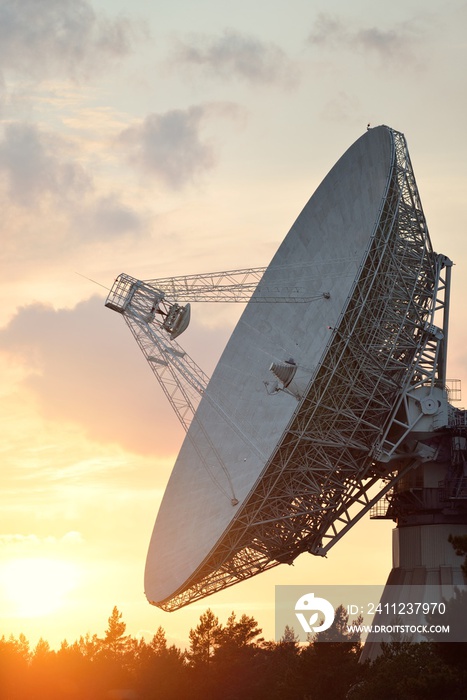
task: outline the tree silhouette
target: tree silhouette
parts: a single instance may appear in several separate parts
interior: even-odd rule
[[[284,629],[284,632],[280,640],[281,643],[286,644],[292,644],[297,648],[299,640],[299,635],[296,634],[294,628],[286,625]]]
[[[157,630],[150,643],[150,647],[155,655],[160,655],[164,654],[167,650],[167,642],[165,632],[163,628],[160,625]]]
[[[239,649],[251,644],[261,634],[262,630],[258,627],[255,618],[243,614],[237,622],[236,615],[233,611],[228,619],[225,628],[220,624],[214,632],[214,640],[216,646],[219,650],[223,648]],[[256,640],[256,643],[263,641],[262,637],[260,640]]]
[[[359,639],[347,632],[348,617],[341,605],[336,611],[335,624],[328,632],[328,642],[312,639],[305,645],[298,644],[292,628],[286,629],[280,642],[265,642],[260,635],[262,631],[253,617],[232,613],[223,626],[210,608],[201,615],[199,623],[190,633],[190,649],[186,652],[168,644],[164,629],[159,627],[150,641],[129,636],[118,608],[114,607],[103,638],[88,634],[71,644],[64,641],[57,652],[42,637],[32,652],[24,635],[0,639],[0,700],[108,700],[115,697],[134,697],[140,700],[302,700],[442,700],[466,700],[467,666],[463,657],[441,653],[441,648],[451,645],[434,643],[385,645],[383,655],[370,664],[358,664]]]
[[[22,633],[17,640],[12,634],[7,640],[3,635],[0,641],[0,697],[9,698],[14,698],[16,692],[19,698],[26,690],[26,684],[28,679],[29,667],[31,656],[28,641]]]
[[[108,620],[108,626],[102,639],[94,636],[90,639],[91,651],[94,655],[92,661],[92,668],[94,679],[94,686],[97,691],[102,694],[132,687],[135,681],[134,647],[137,642],[126,635],[126,624],[122,619],[122,614],[115,605]]]
[[[426,700],[465,700],[465,691],[466,673],[464,669],[458,670],[448,667],[436,653],[435,646],[429,643],[408,643],[393,643],[384,645],[383,652],[378,658],[364,668],[363,678],[348,689],[347,700]]]
[[[309,645],[301,652],[301,664],[300,677],[304,678],[308,675],[312,680],[308,694],[309,698],[331,698],[335,700],[345,699],[349,686],[357,682],[361,674],[361,669],[358,663],[358,658],[361,647],[360,633],[348,632],[349,616],[344,606],[340,605],[335,610],[334,620],[330,628],[312,636]],[[356,625],[361,624],[361,617],[352,622]]]
[[[190,630],[189,634],[190,648],[188,654],[188,658],[193,666],[198,666],[207,667],[214,653],[220,630],[218,619],[209,607],[206,612],[200,616],[200,621],[196,628]]]
[[[102,641],[102,648],[107,651],[116,656],[123,654],[128,650],[129,637],[125,636],[126,626],[122,619],[122,614],[115,605],[111,615],[108,619],[108,627],[105,633],[105,637]]]

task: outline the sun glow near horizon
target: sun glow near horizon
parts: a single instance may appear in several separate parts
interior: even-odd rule
[[[70,561],[49,557],[26,557],[10,560],[4,563],[0,576],[0,583],[3,593],[2,598],[8,606],[10,616],[20,618],[43,617],[55,612],[66,606],[70,595],[78,586],[82,575],[77,565]]]

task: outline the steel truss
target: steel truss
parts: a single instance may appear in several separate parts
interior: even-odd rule
[[[123,273],[118,276],[114,283],[106,301],[106,307],[122,314],[141,350],[180,422],[187,433],[192,422],[196,420],[198,429],[204,437],[207,449],[203,452],[198,441],[192,440],[193,446],[210,477],[216,485],[231,501],[234,506],[238,503],[229,472],[205,427],[196,417],[196,410],[202,395],[208,400],[237,434],[255,450],[257,449],[234,422],[227,415],[221,405],[205,392],[209,379],[203,371],[175,340],[189,322],[189,302],[195,301],[214,302],[246,302],[257,288],[266,267],[252,268],[142,281]],[[304,303],[330,297],[328,292],[319,292],[313,295],[307,294],[299,287],[293,286],[286,289],[276,289],[263,285],[255,297],[254,302],[291,302]],[[229,493],[222,487],[213,470],[211,463],[218,463],[225,475],[229,486]],[[182,307],[179,302],[187,303]]]
[[[275,288],[260,283],[266,267],[258,267],[236,270],[197,274],[149,280],[146,284],[152,285],[164,290],[168,297],[177,301],[190,302],[248,302],[253,292],[258,291],[254,301],[258,303],[270,303],[293,302],[304,303],[322,298],[329,298],[329,292],[319,292],[315,295],[305,294],[302,288],[295,286]]]
[[[247,302],[258,287],[260,291],[253,300],[258,303],[285,302],[306,303],[329,297],[329,292],[319,292],[313,295],[307,294],[299,287],[293,286],[286,289],[275,289],[265,285],[259,286],[265,267],[253,268],[157,279],[143,282],[123,273],[118,276],[114,283],[106,301],[106,306],[122,314],[146,359],[183,427],[187,431],[195,415],[200,398],[205,392],[209,378],[195,362],[175,341],[174,327],[191,302]],[[216,408],[228,420],[221,407],[217,404]],[[180,306],[179,302],[188,306]]]
[[[177,304],[166,301],[163,291],[152,285],[140,281],[122,273],[115,282],[106,302],[106,306],[122,314],[126,322],[180,422],[187,432],[191,424],[196,418],[196,409],[209,381],[207,376],[171,336],[172,321],[167,326],[167,319],[172,319],[184,309]],[[236,505],[237,501],[228,469],[201,421],[197,421],[197,426],[204,438],[207,451],[203,452],[198,441],[193,440],[193,446],[210,477],[219,489]],[[210,465],[213,457],[226,476],[229,487],[229,492],[221,485]],[[155,323],[156,317],[161,320]]]
[[[393,157],[382,206],[370,245],[338,323],[331,333],[325,353],[296,412],[251,492],[229,527],[208,556],[187,582],[170,599],[156,602],[162,609],[173,610],[284,562],[290,563],[303,551],[324,555],[398,480],[424,459],[414,446],[403,449],[412,426],[406,402],[422,387],[428,392],[445,384],[445,352],[450,260],[433,252],[404,136],[390,129],[393,144]],[[434,325],[438,318],[443,319],[440,327]]]
[[[187,430],[193,418],[200,396],[204,395],[209,378],[175,341],[167,320],[185,309],[178,302],[186,304],[194,301],[213,302],[247,302],[257,288],[266,267],[252,268],[141,281],[126,274],[118,275],[106,300],[106,306],[122,314],[185,430]],[[254,302],[291,302],[304,303],[330,296],[328,292],[320,292],[314,295],[306,295],[301,288],[294,286],[287,289],[273,289],[263,285],[261,292],[255,298]]]

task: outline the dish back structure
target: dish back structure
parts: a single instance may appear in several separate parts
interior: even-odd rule
[[[455,414],[447,402],[446,373],[447,312],[451,261],[433,252],[404,135],[383,125],[366,132],[337,162],[305,207],[260,280],[209,382],[175,342],[177,322],[186,327],[188,310],[179,303],[191,299],[186,280],[180,287],[166,279],[141,282],[121,274],[109,295],[106,305],[123,314],[155,374],[188,362],[192,370],[187,385],[202,397],[197,408],[193,398],[183,397],[178,410],[187,432],[158,514],[149,549],[145,575],[145,590],[148,601],[166,610],[174,610],[307,552],[323,556],[350,528],[416,466],[436,457],[439,444],[426,436],[447,429]],[[167,298],[161,287],[172,293],[173,302],[164,310]],[[180,393],[180,383],[167,391],[173,398]],[[177,305],[175,327],[168,318]]]

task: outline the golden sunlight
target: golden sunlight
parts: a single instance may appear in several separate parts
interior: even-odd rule
[[[72,590],[76,588],[79,578],[79,571],[77,566],[70,562],[51,558],[39,557],[15,559],[7,562],[2,566],[2,571],[0,575],[0,583],[3,589],[4,600],[9,603],[10,614],[21,618],[45,616],[58,610],[67,602],[67,597]]]

